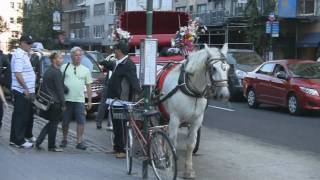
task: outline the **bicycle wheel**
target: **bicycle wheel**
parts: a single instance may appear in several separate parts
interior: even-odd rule
[[[176,151],[172,143],[168,137],[167,134],[162,131],[156,131],[152,133],[150,142],[149,147],[149,156],[151,165],[156,176],[158,180],[175,180],[177,176],[177,160]]]
[[[131,175],[132,171],[132,167],[133,155],[133,138],[132,129],[129,127],[127,127],[127,133],[126,150],[126,156],[127,170],[127,174],[130,175]]]

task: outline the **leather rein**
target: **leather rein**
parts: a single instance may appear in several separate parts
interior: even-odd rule
[[[157,101],[156,99],[156,104],[159,104],[170,98],[173,95],[179,90],[180,90],[185,94],[188,96],[196,98],[200,98],[205,97],[206,94],[210,89],[213,90],[218,87],[227,87],[228,85],[228,81],[227,79],[219,80],[214,80],[212,76],[213,76],[214,71],[212,67],[213,64],[220,62],[225,62],[224,58],[219,59],[209,59],[206,64],[206,77],[208,72],[209,73],[210,81],[211,84],[206,87],[203,91],[199,91],[193,88],[190,84],[189,74],[185,71],[185,67],[188,63],[188,59],[185,63],[181,63],[181,70],[178,81],[178,85],[162,98],[160,100],[160,96]],[[226,66],[225,68],[223,63],[221,69],[226,70]]]

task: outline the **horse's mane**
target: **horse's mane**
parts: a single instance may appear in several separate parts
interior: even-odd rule
[[[189,54],[188,59],[188,63],[186,67],[186,72],[193,74],[195,72],[204,68],[205,66],[206,61],[209,57],[213,57],[217,56],[220,57],[221,55],[221,54],[217,48],[212,48],[204,47],[206,48],[196,51],[195,51]],[[219,54],[216,54],[217,53]]]

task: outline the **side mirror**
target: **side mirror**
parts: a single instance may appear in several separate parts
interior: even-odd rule
[[[288,79],[287,75],[284,71],[280,71],[276,73],[276,77],[280,79],[287,80]]]

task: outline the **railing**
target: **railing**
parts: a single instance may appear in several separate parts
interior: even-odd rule
[[[198,13],[191,13],[191,15],[192,19],[199,18],[202,23],[206,25],[214,25],[223,24],[225,22],[226,14],[224,10],[219,10],[221,11],[209,11]]]
[[[199,18],[202,23],[206,25],[220,25],[224,23],[225,23],[228,18],[236,17],[240,17],[244,16],[244,8],[240,7],[236,7],[232,9],[231,10],[230,12],[225,10],[212,11],[208,11],[197,13],[190,13],[192,19]]]
[[[68,12],[75,11],[84,10],[86,9],[85,4],[85,0],[79,0],[78,2],[74,3],[72,3],[64,5],[63,11]]]

